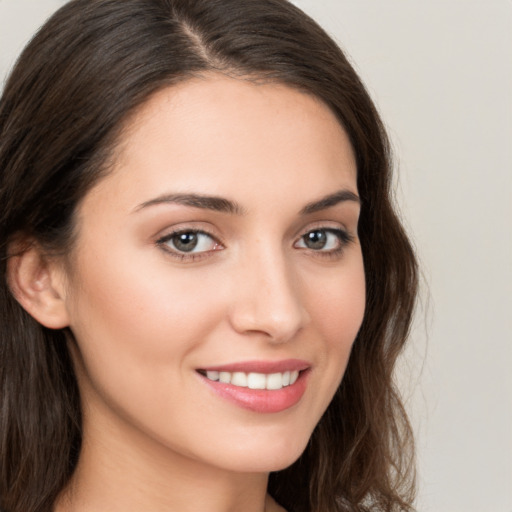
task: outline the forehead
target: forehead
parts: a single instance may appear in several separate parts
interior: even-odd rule
[[[214,74],[196,78],[162,90],[150,98],[127,123],[120,138],[114,168],[105,183],[116,181],[117,187],[136,201],[143,195],[150,199],[152,195],[166,191],[181,192],[199,192],[222,195],[245,195],[249,201],[258,199],[264,190],[267,197],[288,192],[292,194],[321,195],[336,188],[350,188],[356,193],[356,166],[351,145],[341,125],[328,107],[318,99],[288,86],[276,83],[259,84],[247,79],[237,79]]]

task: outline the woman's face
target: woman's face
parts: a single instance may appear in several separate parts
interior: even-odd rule
[[[361,250],[357,234],[359,208],[355,160],[348,138],[330,110],[317,99],[280,84],[255,85],[252,81],[209,75],[159,92],[133,118],[124,132],[112,172],[89,192],[79,207],[77,221],[78,238],[70,258],[65,299],[70,327],[77,341],[73,351],[84,407],[84,439],[122,440],[156,446],[163,454],[233,471],[267,472],[288,466],[299,456],[341,381],[365,308],[365,282]]]

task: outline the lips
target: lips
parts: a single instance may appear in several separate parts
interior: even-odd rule
[[[293,359],[278,361],[251,361],[198,369],[198,373],[206,384],[218,395],[245,409],[261,413],[273,413],[285,410],[293,406],[300,400],[306,389],[307,379],[311,365],[305,361]]]

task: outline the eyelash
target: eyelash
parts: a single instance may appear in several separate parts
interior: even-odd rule
[[[354,241],[354,237],[346,231],[339,228],[326,227],[318,226],[320,227],[311,228],[301,236],[294,246],[298,243],[305,240],[305,236],[315,233],[321,233],[333,235],[337,238],[338,246],[337,248],[326,250],[317,250],[306,247],[300,249],[308,250],[313,253],[317,257],[335,259],[341,256],[348,245]]]
[[[206,231],[197,229],[180,229],[167,234],[156,241],[156,244],[173,257],[181,261],[185,261],[194,262],[206,257],[211,253],[220,250],[224,248],[221,242],[212,234]],[[327,227],[316,227],[309,230],[299,237],[298,241],[294,243],[294,247],[303,250],[307,250],[318,257],[335,259],[342,255],[347,245],[354,241],[354,237],[343,229]],[[206,236],[210,238],[215,245],[213,249],[197,252],[183,252],[176,248],[169,248],[169,242],[179,235],[185,235]],[[327,250],[317,250],[306,247],[296,247],[298,243],[305,241],[305,237],[315,232],[333,235],[337,237],[338,241],[338,247]]]
[[[191,261],[189,262],[197,261],[205,257],[210,253],[221,249],[216,248],[219,246],[223,247],[221,242],[212,234],[204,230],[196,229],[180,229],[167,234],[156,241],[156,244],[173,257],[181,261]],[[174,249],[170,247],[168,243],[172,241],[176,237],[180,235],[186,235],[189,234],[209,237],[215,245],[214,249],[193,253],[182,252],[176,248]]]

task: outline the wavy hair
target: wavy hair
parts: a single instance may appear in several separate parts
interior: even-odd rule
[[[359,230],[365,267],[367,298],[365,316],[341,384],[301,457],[291,467],[270,475],[269,491],[280,504],[294,512],[380,512],[411,511],[414,487],[413,445],[410,425],[392,378],[395,363],[405,344],[413,311],[417,286],[417,268],[414,253],[392,205],[390,152],[386,133],[368,93],[341,50],[315,22],[287,0],[71,0],[50,18],[23,52],[7,82],[0,103],[0,507],[7,512],[48,512],[74,471],[80,453],[81,439],[80,395],[63,330],[50,330],[37,323],[16,301],[7,283],[6,268],[12,242],[20,235],[37,241],[44,249],[66,253],[73,244],[75,210],[87,191],[109,171],[109,161],[124,124],[156,91],[208,71],[282,83],[313,95],[330,107],[349,136],[356,156],[358,188],[362,202]]]

